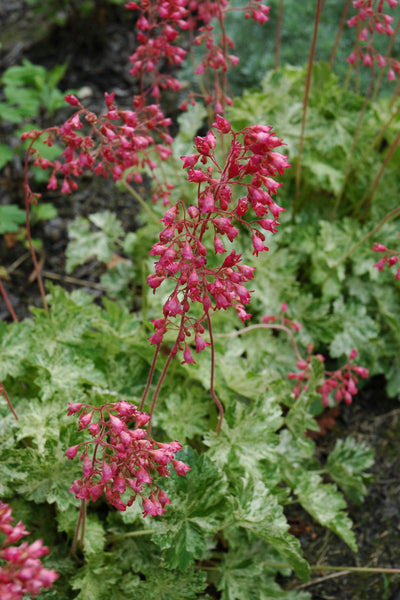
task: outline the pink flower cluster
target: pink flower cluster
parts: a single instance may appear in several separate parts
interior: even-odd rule
[[[12,510],[9,505],[0,501],[0,532],[6,536],[0,547],[0,562],[5,561],[5,565],[0,565],[0,600],[21,600],[25,594],[29,594],[33,597],[39,594],[43,588],[50,588],[59,575],[55,571],[43,568],[40,561],[41,557],[49,552],[48,548],[42,544],[42,540],[37,540],[31,544],[24,542],[18,546],[12,545],[19,541],[25,536],[30,535],[21,521],[16,525],[12,526]]]
[[[324,371],[325,379],[322,385],[318,387],[316,391],[322,396],[322,402],[325,407],[330,405],[329,395],[333,392],[335,392],[334,398],[335,402],[339,402],[343,399],[347,404],[351,404],[353,396],[358,392],[356,385],[358,381],[357,375],[363,378],[368,378],[369,374],[368,369],[349,363],[357,357],[357,351],[353,349],[350,354],[348,362],[342,367],[333,372]],[[299,396],[301,389],[307,389],[307,382],[311,374],[311,366],[310,368],[312,347],[308,348],[308,355],[307,360],[298,360],[296,368],[300,369],[300,373],[288,373],[288,379],[298,380],[294,390],[295,399]],[[314,356],[325,363],[325,358],[319,354]]]
[[[358,40],[363,43],[354,50],[346,60],[353,65],[358,57],[364,66],[373,67],[375,61],[379,68],[383,68],[389,65],[388,74],[388,81],[396,79],[396,74],[400,77],[400,62],[393,58],[385,58],[374,49],[372,44],[374,33],[390,36],[395,33],[391,25],[393,22],[393,16],[383,13],[384,1],[388,3],[390,8],[397,7],[398,0],[353,0],[353,6],[358,10],[357,14],[347,21],[348,27],[353,27],[358,26],[362,21],[363,26],[359,35]]]
[[[128,2],[124,7],[140,12],[137,23],[137,37],[138,47],[130,59],[132,66],[130,73],[139,80],[140,94],[135,99],[141,106],[145,101],[146,96],[150,96],[158,101],[163,90],[170,89],[177,91],[181,89],[181,84],[174,76],[165,71],[165,61],[170,69],[181,66],[188,52],[178,43],[181,31],[191,31],[190,42],[197,46],[204,46],[205,51],[200,63],[195,70],[195,74],[203,76],[206,71],[214,73],[207,79],[213,83],[208,89],[204,98],[207,105],[214,104],[215,112],[223,112],[225,104],[231,104],[232,100],[226,93],[226,73],[229,67],[237,65],[239,61],[238,57],[229,53],[234,47],[233,41],[226,35],[223,24],[227,12],[233,10],[228,0],[163,0],[159,2]],[[235,8],[235,10],[244,10],[246,18],[252,17],[254,21],[263,24],[268,20],[269,7],[263,5],[262,0],[250,0],[245,8]],[[213,20],[219,23],[221,30],[219,40],[216,37]],[[204,95],[191,92],[188,97],[193,103],[194,97]],[[188,99],[180,105],[183,110],[187,107]]]
[[[68,415],[80,413],[78,430],[87,429],[93,439],[70,447],[66,452],[66,456],[71,460],[81,451],[80,459],[83,463],[83,477],[74,481],[70,490],[79,499],[95,502],[103,493],[110,504],[119,510],[123,511],[134,502],[137,496],[141,497],[144,515],[162,515],[165,511],[164,506],[171,503],[169,497],[153,480],[154,473],[166,478],[171,474],[168,465],[172,465],[178,475],[185,475],[190,468],[181,461],[175,459],[174,455],[183,448],[177,441],[167,443],[155,442],[142,427],[149,421],[150,415],[138,411],[134,404],[122,401],[104,405],[98,408],[80,403],[69,404]],[[93,450],[89,457],[89,450],[92,446]]]
[[[398,264],[400,255],[400,251],[391,250],[379,243],[374,243],[372,249],[372,250],[376,252],[385,253],[384,256],[373,266],[381,272],[386,267],[390,268]],[[396,272],[395,279],[400,279],[400,267],[398,267]]]
[[[159,2],[143,1],[139,4],[132,1],[125,5],[126,9],[141,11],[137,23],[137,38],[138,46],[134,54],[130,56],[131,68],[130,73],[135,77],[139,78],[140,94],[135,100],[142,105],[147,94],[157,99],[161,96],[161,90],[170,89],[177,91],[181,88],[180,82],[174,77],[166,73],[161,73],[160,68],[166,59],[170,67],[181,65],[186,55],[186,50],[174,43],[178,37],[181,30],[189,29],[189,24],[187,20],[189,13],[187,9],[188,0],[163,0]]]
[[[56,137],[60,139],[65,146],[63,154],[63,162],[56,160],[52,162],[39,156],[35,150],[31,151],[36,155],[34,164],[44,169],[52,168],[47,188],[54,190],[58,188],[57,176],[62,178],[61,193],[70,193],[78,188],[76,180],[85,171],[90,171],[107,178],[110,174],[116,182],[121,179],[126,169],[133,168],[135,173],[130,172],[127,178],[128,182],[133,178],[136,183],[140,183],[142,179],[141,171],[147,166],[154,171],[157,166],[151,155],[155,153],[160,160],[167,160],[171,154],[170,146],[172,139],[165,129],[171,124],[170,118],[165,118],[162,112],[156,104],[143,107],[135,111],[118,109],[114,102],[115,93],[106,94],[105,99],[107,110],[104,114],[98,116],[84,108],[76,97],[72,95],[66,96],[66,102],[80,109],[60,127],[50,128],[43,142],[52,147]],[[36,130],[23,134],[22,138],[35,140],[44,133]],[[163,144],[156,144],[149,132],[158,135]],[[168,192],[164,189],[161,193],[164,202],[168,203]],[[90,130],[87,134],[83,135],[84,126]]]
[[[162,220],[165,227],[149,254],[160,257],[155,264],[155,273],[149,275],[147,282],[155,291],[165,279],[175,282],[175,288],[164,304],[164,317],[153,321],[156,332],[150,339],[152,344],[160,345],[169,326],[178,328],[178,342],[173,351],[184,350],[184,363],[194,362],[192,354],[185,340],[191,335],[190,328],[195,332],[196,353],[207,345],[201,336],[204,331],[203,323],[210,310],[226,309],[230,306],[235,308],[242,322],[250,318],[243,307],[250,302],[250,293],[243,284],[252,279],[254,268],[241,263],[241,255],[233,249],[219,266],[209,266],[207,259],[207,250],[204,244],[206,232],[213,237],[214,255],[226,253],[225,240],[232,242],[239,233],[236,223],[246,227],[251,231],[254,254],[267,250],[264,231],[276,234],[279,214],[284,209],[277,205],[272,198],[280,185],[273,177],[282,174],[289,165],[286,161],[287,156],[273,151],[283,141],[276,137],[269,126],[256,125],[235,133],[226,119],[218,115],[213,126],[221,135],[230,135],[231,143],[224,164],[219,165],[215,152],[217,140],[212,130],[204,137],[195,137],[196,153],[182,157],[183,167],[188,169],[188,180],[197,184],[197,203],[186,208],[182,201],[167,210]],[[200,318],[193,318],[188,315],[191,303],[202,304],[203,314]],[[238,189],[238,197],[242,193],[241,197],[236,198],[233,193],[234,186]],[[175,325],[173,320],[180,315],[180,325]],[[256,219],[251,219],[251,212],[255,215]]]
[[[213,82],[213,88],[209,87],[204,98],[207,105],[214,104],[214,113],[223,113],[226,105],[232,105],[232,100],[226,93],[227,84],[226,73],[230,66],[237,66],[240,58],[230,53],[234,48],[234,41],[225,33],[224,20],[228,12],[234,10],[244,10],[246,19],[252,17],[254,21],[262,25],[268,20],[269,7],[262,4],[262,0],[250,0],[246,7],[233,9],[228,0],[209,0],[201,1],[191,0],[189,4],[191,11],[197,13],[197,19],[191,21],[191,28],[196,27],[196,21],[201,24],[194,39],[194,46],[204,46],[205,50],[201,60],[194,73],[202,76],[207,72],[212,74],[206,79]],[[214,19],[218,22],[221,30],[219,38],[217,37],[212,23]],[[203,95],[191,93],[188,98],[192,100],[197,95]],[[181,106],[183,110],[188,105],[186,100]]]

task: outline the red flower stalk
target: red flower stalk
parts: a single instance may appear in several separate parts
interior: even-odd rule
[[[151,438],[142,427],[147,424],[151,416],[137,410],[135,405],[123,401],[104,405],[98,408],[84,404],[76,403],[69,405],[68,415],[80,413],[78,430],[87,429],[93,439],[70,447],[66,452],[66,456],[72,460],[79,452],[83,467],[83,476],[74,481],[70,490],[78,499],[95,502],[104,493],[108,502],[119,510],[125,511],[127,506],[131,506],[138,496],[142,499],[143,515],[163,515],[165,505],[170,503],[168,496],[153,479],[155,473],[164,478],[171,474],[167,465],[172,464],[178,475],[185,475],[190,468],[173,456],[183,448],[177,441],[166,443],[157,442]],[[91,447],[93,451],[89,453]]]
[[[357,14],[347,21],[349,27],[359,26],[358,42],[355,49],[346,60],[353,65],[358,57],[361,61],[362,65],[366,66],[373,67],[374,63],[380,68],[389,67],[388,72],[388,81],[395,80],[400,74],[400,63],[395,59],[389,57],[385,58],[376,51],[373,47],[373,37],[375,33],[381,35],[392,36],[395,32],[391,25],[393,22],[393,17],[383,12],[385,1],[389,4],[389,8],[393,8],[397,6],[398,0],[354,0],[352,5],[357,10]]]
[[[358,393],[356,385],[358,381],[357,375],[363,378],[369,378],[369,371],[365,368],[351,363],[357,355],[357,351],[353,349],[346,364],[333,372],[324,371],[325,380],[322,385],[317,388],[317,393],[321,394],[323,406],[327,407],[330,403],[329,395],[334,392],[334,399],[338,404],[343,398],[347,405],[352,403],[353,396]],[[296,367],[300,369],[300,373],[288,373],[288,379],[298,380],[294,390],[295,399],[299,396],[301,389],[307,389],[307,383],[311,374],[311,359],[312,345],[308,350],[308,355],[307,360],[298,360]],[[323,362],[325,358],[319,354],[314,356]]]
[[[392,250],[387,248],[383,245],[378,243],[374,243],[372,249],[373,251],[377,252],[384,253],[383,257],[373,266],[378,269],[379,272],[383,271],[385,267],[390,268],[398,264],[400,256],[400,251]],[[395,279],[400,279],[400,267],[398,267],[396,272]]]
[[[272,127],[257,125],[235,133],[227,120],[218,115],[213,126],[221,135],[231,136],[231,145],[224,164],[220,165],[215,154],[217,140],[212,130],[204,137],[196,137],[195,142],[197,153],[182,157],[184,168],[188,168],[188,180],[197,184],[197,203],[187,209],[181,201],[168,210],[161,220],[165,227],[149,254],[159,257],[155,265],[155,272],[148,277],[148,283],[155,291],[166,278],[175,283],[175,288],[164,304],[162,318],[153,321],[156,332],[149,340],[159,347],[167,330],[173,328],[177,330],[177,340],[172,353],[183,351],[184,363],[195,362],[186,341],[193,331],[195,335],[196,352],[202,351],[207,344],[201,336],[204,332],[204,323],[212,311],[234,307],[243,323],[251,317],[244,308],[250,301],[250,293],[244,284],[253,277],[254,268],[243,264],[241,255],[233,249],[218,266],[210,266],[207,257],[207,250],[204,244],[206,234],[214,240],[214,255],[226,253],[225,242],[232,242],[239,233],[238,224],[251,230],[254,254],[269,249],[264,245],[265,235],[262,230],[275,234],[277,230],[279,213],[284,210],[271,199],[280,185],[273,177],[284,172],[290,165],[286,161],[287,157],[274,151],[283,142],[272,133]],[[202,316],[190,317],[191,305],[195,303],[202,305]],[[235,187],[242,197],[235,199],[233,192]]]
[[[263,5],[263,0],[249,0],[248,5],[242,8],[233,8],[228,0],[190,0],[189,5],[193,17],[189,20],[190,29],[197,32],[193,41],[194,46],[203,46],[205,50],[201,60],[194,72],[196,75],[205,76],[206,88],[206,93],[190,93],[188,99],[193,103],[196,96],[204,98],[207,106],[213,106],[213,113],[223,113],[226,106],[232,105],[232,99],[227,93],[227,70],[239,64],[239,57],[233,54],[234,42],[225,32],[224,22],[227,12],[234,10],[244,11],[246,19],[252,18],[256,22],[262,25],[269,19],[268,14],[271,7]],[[217,38],[213,21],[219,22],[220,34]],[[184,100],[180,108],[185,109],[188,101]]]
[[[59,575],[55,571],[43,568],[40,561],[41,557],[49,552],[48,548],[42,544],[42,540],[37,540],[31,544],[24,542],[18,546],[12,545],[21,540],[25,536],[30,535],[21,521],[16,525],[12,525],[12,510],[9,505],[0,501],[0,532],[6,536],[0,547],[0,560],[5,561],[5,565],[0,566],[0,594],[1,600],[21,600],[26,593],[33,597],[39,594],[43,588],[50,588]]]
[[[51,147],[58,137],[65,146],[62,162],[58,160],[50,161],[39,156],[36,150],[32,148],[31,153],[35,155],[34,165],[44,169],[52,168],[47,189],[58,189],[58,177],[62,179],[61,193],[70,193],[77,189],[77,178],[85,172],[89,171],[107,178],[111,175],[116,182],[121,179],[126,169],[132,169],[127,177],[128,183],[132,178],[136,182],[142,182],[141,172],[147,167],[154,172],[157,165],[153,159],[155,155],[164,162],[171,154],[170,144],[173,138],[165,131],[172,121],[165,117],[157,105],[144,106],[137,110],[119,110],[114,101],[115,93],[109,94],[105,93],[105,99],[107,111],[99,116],[84,108],[76,97],[69,95],[65,100],[71,105],[80,109],[60,127],[54,127],[42,132],[36,130],[23,134],[22,138],[35,140],[45,134],[44,142]],[[168,203],[168,186],[163,186],[159,183],[157,193]],[[35,196],[28,187],[26,191],[27,197]],[[164,144],[154,142],[154,138],[156,134]],[[89,130],[87,134],[83,135],[85,129]]]

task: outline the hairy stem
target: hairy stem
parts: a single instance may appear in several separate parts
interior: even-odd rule
[[[346,1],[342,14],[341,19],[336,37],[329,61],[329,65],[332,69],[333,64],[341,37],[346,19],[351,0],[346,0]]]
[[[336,214],[344,195],[346,185],[348,181],[352,169],[354,152],[356,147],[361,128],[361,125],[368,105],[373,83],[374,75],[373,67],[371,67],[371,76],[369,86],[360,111],[356,125],[351,147],[344,170],[344,175],[341,187],[336,199],[330,218],[331,222],[335,218]]]
[[[33,245],[32,241],[29,217],[30,206],[32,194],[28,184],[28,164],[29,158],[33,145],[36,140],[32,140],[28,148],[25,159],[24,178],[25,207],[26,211],[26,229],[27,239],[33,263],[44,308],[47,314],[49,311],[44,288]]]
[[[364,218],[371,205],[373,198],[382,176],[386,168],[388,163],[399,144],[400,140],[400,130],[395,139],[390,147],[380,168],[374,180],[371,185],[365,193],[362,198],[356,210],[363,208],[363,212],[361,218]]]
[[[18,322],[18,319],[13,308],[9,299],[0,277],[0,292],[9,311],[14,322]]]
[[[147,395],[153,378],[154,372],[155,367],[159,352],[161,344],[158,344],[155,351],[151,365],[150,371],[148,377],[146,387],[144,391],[140,405],[139,410],[142,411],[144,406]]]
[[[210,392],[213,399],[218,409],[219,413],[219,418],[217,428],[216,430],[217,434],[220,433],[221,428],[224,415],[224,409],[222,404],[215,392],[214,386],[215,366],[215,349],[212,328],[211,320],[208,310],[207,312],[207,319],[210,339],[211,349],[211,362],[210,385]]]
[[[295,188],[295,200],[293,212],[293,219],[296,215],[300,198],[301,170],[301,162],[305,138],[305,132],[307,111],[309,96],[313,64],[314,60],[317,37],[319,23],[322,10],[321,0],[317,0],[317,5],[314,30],[311,48],[309,58],[306,78],[306,82],[303,103],[303,110],[299,146],[296,169]]]
[[[281,38],[281,30],[283,15],[283,10],[284,0],[279,0],[279,5],[278,10],[276,30],[275,52],[274,59],[274,69],[278,71],[279,65],[280,52]]]
[[[19,419],[14,409],[6,391],[2,383],[0,381],[0,395],[3,395],[6,400],[10,410],[17,421]]]
[[[81,546],[83,546],[85,530],[86,516],[86,501],[82,499],[79,514],[78,521],[76,526],[74,538],[70,553],[71,554],[75,554],[77,546],[79,541]]]
[[[138,192],[128,183],[125,180],[121,180],[120,183],[137,201],[153,221],[158,222],[158,218],[157,216],[151,209]]]

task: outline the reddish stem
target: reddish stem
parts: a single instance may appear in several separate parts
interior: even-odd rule
[[[343,30],[347,15],[351,0],[346,0],[346,3],[344,7],[340,22],[338,31],[335,40],[331,55],[329,61],[329,66],[332,67],[340,40]]]
[[[215,363],[215,350],[212,330],[211,319],[207,310],[207,319],[210,339],[211,349],[211,362],[210,385],[210,392],[213,399],[218,409],[219,413],[219,419],[216,431],[218,435],[220,432],[224,415],[224,410],[223,406],[221,402],[218,398],[215,392],[214,385]]]
[[[18,319],[10,302],[6,291],[0,278],[0,292],[2,296],[14,322],[18,322]]]
[[[0,381],[0,395],[3,395],[6,400],[9,407],[12,413],[16,420],[20,420],[19,419],[13,407],[6,391],[2,383]]]
[[[31,141],[31,142],[27,151],[25,159],[24,180],[25,205],[26,209],[26,228],[27,238],[32,259],[43,303],[44,308],[47,314],[49,312],[42,280],[35,253],[32,242],[29,218],[29,212],[32,193],[30,190],[28,183],[28,163],[31,150],[36,139]]]
[[[280,0],[279,5],[277,18],[276,33],[275,51],[274,64],[274,69],[278,71],[279,65],[280,48],[281,42],[281,30],[283,15],[283,8],[284,0]]]
[[[321,0],[317,0],[317,5],[314,30],[308,65],[305,90],[303,102],[303,110],[299,146],[296,169],[295,196],[295,203],[293,211],[293,219],[295,216],[297,211],[300,194],[301,172],[301,162],[304,144],[307,111],[309,96],[313,64],[314,60],[318,29],[322,8]]]
[[[144,391],[140,405],[139,410],[142,411],[144,406],[145,402],[153,377],[156,363],[161,344],[158,344],[155,351],[147,381],[146,387]]]

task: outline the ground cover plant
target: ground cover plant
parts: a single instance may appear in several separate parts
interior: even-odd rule
[[[286,584],[291,572],[307,583],[312,569],[289,522],[290,509],[297,506],[356,551],[358,545],[346,503],[360,504],[366,496],[374,453],[363,441],[341,437],[323,454],[318,444],[328,412],[350,404],[369,375],[384,376],[390,396],[400,392],[399,336],[398,199],[400,183],[397,168],[400,119],[397,98],[400,65],[391,53],[396,31],[392,25],[398,1],[358,0],[344,3],[339,35],[347,20],[354,33],[347,84],[340,84],[330,65],[313,60],[323,2],[317,1],[309,62],[305,68],[283,67],[265,74],[259,87],[232,98],[227,75],[239,62],[229,28],[229,12],[240,10],[243,20],[267,28],[271,8],[259,0],[232,6],[227,0],[128,2],[125,9],[136,14],[136,48],[130,58],[130,72],[137,87],[131,108],[119,107],[113,90],[105,91],[103,112],[97,114],[76,92],[65,95],[70,114],[62,123],[22,133],[27,147],[25,166],[26,235],[44,307],[32,309],[32,318],[19,321],[0,278],[0,290],[14,323],[1,323],[1,370],[0,591],[6,600],[27,597],[92,599],[160,598],[245,600],[273,598],[310,599],[307,589]],[[58,190],[68,198],[77,191],[85,174],[112,180],[141,206],[141,228],[129,233],[110,209],[76,219],[71,225],[66,267],[71,275],[79,264],[95,258],[105,266],[101,283],[106,292],[100,304],[89,294],[43,283],[31,235],[30,211],[45,200],[32,169],[42,169],[49,192]],[[172,91],[178,97],[181,111],[176,123],[164,112],[163,97]],[[192,57],[195,77],[190,86],[182,85],[182,65]],[[370,82],[364,96],[359,95],[359,70],[369,70]],[[377,35],[389,39],[388,53],[376,50]],[[394,94],[379,95],[383,72]],[[29,530],[36,541],[18,544]],[[42,152],[57,145],[57,155]]]

